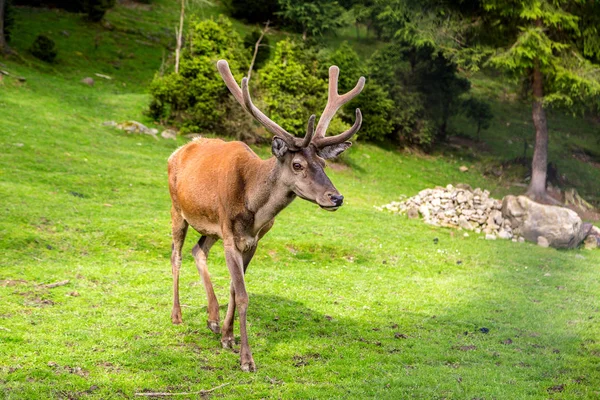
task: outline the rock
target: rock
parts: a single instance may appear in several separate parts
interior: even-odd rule
[[[419,217],[419,213],[417,208],[415,207],[410,207],[407,211],[407,215],[409,219],[418,219]]]
[[[421,215],[424,219],[429,219],[430,217],[430,213],[429,209],[426,205],[422,204],[419,208],[418,210]]]
[[[513,236],[511,233],[503,229],[500,229],[498,233],[498,237],[502,239],[507,239],[507,240],[512,238]]]
[[[173,129],[166,129],[161,133],[161,137],[162,137],[165,139],[171,139],[176,140],[177,135],[177,131]]]
[[[456,201],[460,204],[466,203],[467,201],[467,196],[463,193],[458,193],[458,195],[456,197]]]
[[[562,207],[545,205],[534,202],[525,196],[506,196],[503,201],[502,206],[502,216],[510,221],[513,232],[531,242],[539,244],[538,237],[544,237],[549,245],[555,248],[573,248],[579,245],[588,233],[583,227],[582,219],[573,211]]]
[[[592,235],[588,235],[584,241],[584,249],[590,250],[598,248],[598,241],[597,237]]]
[[[473,225],[468,221],[466,217],[461,215],[458,219],[458,224],[461,228],[466,230],[470,230],[470,231],[474,229]]]
[[[152,136],[156,138],[158,130],[153,128],[149,128],[142,124],[136,121],[130,120],[132,121],[127,121],[117,125],[117,129],[118,128],[125,131],[129,133],[138,133],[147,134]]]
[[[496,235],[493,234],[489,234],[489,233],[485,235],[485,239],[488,240],[496,240]]]
[[[543,236],[539,236],[537,239],[537,244],[542,247],[548,247],[550,246],[550,242]]]
[[[463,172],[467,172],[469,169],[469,168],[463,165],[464,166],[460,166],[459,169],[459,171]]]
[[[83,78],[80,82],[90,86],[94,86],[95,82],[93,78],[89,77]]]
[[[103,122],[102,126],[111,126],[116,127],[117,125],[117,123],[116,122],[111,120],[112,121],[107,121]]]
[[[469,237],[469,235],[466,231],[463,235],[465,237]]]

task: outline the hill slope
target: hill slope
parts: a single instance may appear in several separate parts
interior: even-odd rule
[[[271,233],[264,239],[248,272],[250,340],[259,372],[249,375],[238,370],[238,355],[220,348],[219,339],[207,330],[204,294],[189,252],[197,236],[191,231],[186,245],[181,285],[184,325],[170,324],[171,291],[169,199],[166,184],[166,158],[186,140],[168,141],[147,136],[130,136],[103,124],[106,120],[145,119],[141,113],[148,99],[143,86],[159,66],[162,56],[161,43],[140,38],[172,25],[177,12],[162,1],[151,11],[119,7],[108,15],[114,30],[86,26],[78,17],[56,11],[19,9],[16,46],[25,56],[23,62],[3,61],[2,68],[12,73],[0,83],[0,250],[0,392],[4,398],[129,398],[140,392],[194,392],[223,385],[213,395],[229,398],[597,398],[600,381],[597,360],[600,353],[598,311],[600,253],[580,251],[561,252],[528,244],[485,240],[377,211],[372,207],[435,185],[463,182],[492,189],[496,197],[506,191],[474,170],[460,174],[461,159],[418,155],[362,144],[353,147],[346,159],[350,168],[327,169],[348,203],[333,215],[299,200],[281,213]],[[27,27],[22,20],[61,38],[61,54],[57,66],[46,67],[26,56]],[[221,245],[216,245],[208,262],[224,315],[229,285]],[[78,82],[85,75],[97,78],[93,88]],[[44,284],[67,280],[68,284],[48,289]],[[111,75],[112,81],[96,77],[95,72]],[[100,34],[102,43],[94,50],[93,39]],[[261,155],[267,157],[269,148],[257,148]],[[142,30],[129,32],[133,23]]]

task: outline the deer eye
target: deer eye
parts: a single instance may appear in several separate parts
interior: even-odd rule
[[[293,168],[295,171],[299,171],[303,169],[302,165],[299,163],[293,163]]]

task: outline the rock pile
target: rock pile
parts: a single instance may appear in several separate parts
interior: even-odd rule
[[[489,191],[478,188],[473,190],[469,185],[460,184],[455,187],[449,184],[445,187],[437,187],[433,189],[424,189],[415,196],[401,201],[395,201],[377,208],[382,211],[389,211],[394,213],[407,214],[409,218],[417,218],[421,216],[426,223],[437,226],[458,228],[485,234],[487,239],[493,240],[497,238],[524,241],[523,237],[514,237],[511,222],[502,215],[502,201],[490,197]]]

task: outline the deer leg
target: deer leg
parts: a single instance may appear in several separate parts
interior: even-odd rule
[[[215,294],[207,267],[207,260],[210,249],[216,241],[217,239],[210,237],[202,236],[192,250],[195,262],[197,268],[206,291],[208,303],[208,316],[207,325],[209,329],[215,333],[220,333],[219,320],[219,308],[218,301]]]
[[[226,342],[230,343],[233,339],[233,319],[236,306],[239,311],[240,333],[240,359],[241,369],[247,372],[256,370],[255,364],[252,355],[248,342],[246,317],[248,305],[248,295],[245,288],[244,275],[245,263],[243,254],[237,250],[236,246],[227,246],[226,244],[225,249],[226,262],[232,279],[230,293],[231,293],[227,316],[224,322],[222,343],[225,345]]]
[[[171,315],[172,323],[175,324],[180,324],[182,321],[181,309],[179,299],[179,273],[181,266],[182,259],[181,252],[185,239],[188,227],[187,222],[173,207],[171,211],[172,223],[172,251],[171,260],[173,280],[173,306]]]
[[[230,289],[230,296],[227,313],[226,317],[223,324],[223,329],[222,344],[224,348],[228,348],[233,349],[235,342],[233,331],[235,312],[235,292],[233,282],[231,282]],[[256,249],[256,245],[242,255],[244,268],[244,275]]]

